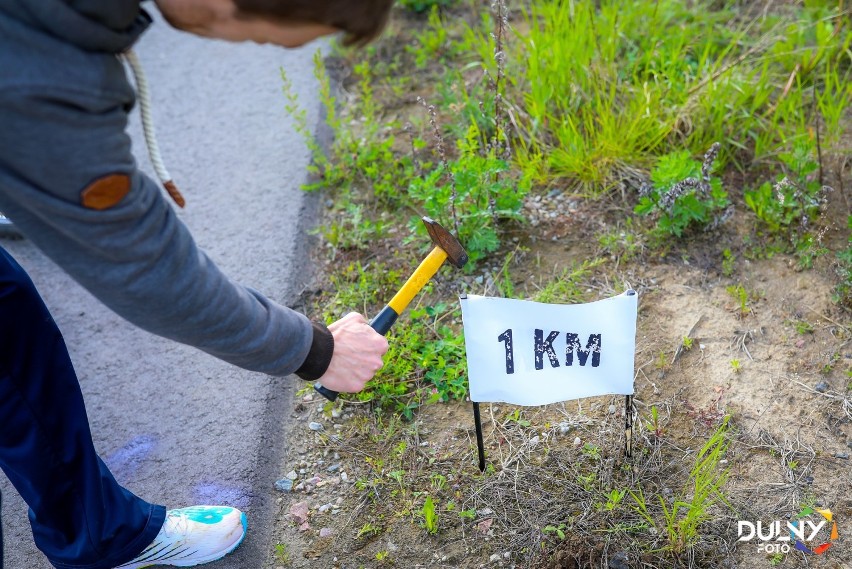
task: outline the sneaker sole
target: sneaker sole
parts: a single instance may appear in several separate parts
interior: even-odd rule
[[[247,519],[245,513],[241,513],[241,519],[242,533],[238,540],[223,550],[219,552],[212,554],[206,558],[183,562],[179,561],[174,561],[167,563],[156,563],[145,565],[129,566],[125,569],[144,569],[150,567],[164,566],[179,567],[191,567],[215,561],[220,559],[234,551],[244,540],[247,532]]]

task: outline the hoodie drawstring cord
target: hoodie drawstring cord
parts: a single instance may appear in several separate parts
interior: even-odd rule
[[[147,80],[136,53],[131,48],[122,54],[123,59],[127,62],[132,72],[136,84],[140,107],[141,117],[144,135],[151,162],[158,177],[165,189],[178,206],[182,208],[185,206],[185,200],[174,183],[163,162],[158,145],[150,107],[150,97]]]

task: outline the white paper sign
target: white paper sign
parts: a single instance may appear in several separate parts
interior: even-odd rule
[[[522,405],[540,405],[584,397],[611,394],[633,394],[634,362],[638,296],[632,290],[618,296],[586,304],[566,305],[545,304],[528,301],[470,295],[461,299],[471,400],[475,402],[504,402]]]

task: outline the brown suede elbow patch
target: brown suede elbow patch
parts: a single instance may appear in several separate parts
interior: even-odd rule
[[[81,202],[84,207],[96,210],[104,210],[115,206],[126,196],[130,189],[131,185],[129,176],[125,174],[111,174],[98,179],[93,182],[81,192]]]
[[[314,381],[324,375],[330,363],[334,349],[334,340],[333,336],[326,326],[315,322],[313,324],[313,336],[312,343],[307,356],[303,364],[295,373],[300,378],[307,381]]]

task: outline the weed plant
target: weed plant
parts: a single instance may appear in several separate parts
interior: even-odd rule
[[[781,250],[795,253],[802,268],[812,267],[814,257],[824,254],[826,250],[819,245],[813,227],[826,201],[830,188],[821,184],[817,175],[819,164],[813,159],[815,140],[797,142],[791,152],[779,154],[784,172],[778,175],[775,183],[766,182],[754,190],[746,190],[744,194],[745,203],[756,215],[762,228]]]
[[[659,160],[651,175],[652,184],[646,186],[640,191],[641,199],[634,212],[642,215],[657,214],[656,232],[661,236],[671,236],[682,237],[687,230],[694,227],[705,228],[719,221],[721,213],[729,203],[727,195],[718,177],[711,176],[713,165],[720,147],[717,142],[708,150],[701,163],[690,157],[688,151],[681,151],[663,156]]]
[[[457,141],[459,157],[436,168],[422,178],[413,179],[408,189],[408,195],[428,215],[437,219],[446,218],[448,210],[453,212],[452,221],[458,237],[467,250],[471,270],[480,261],[500,247],[500,240],[498,220],[524,221],[520,212],[528,187],[506,175],[509,169],[507,161],[499,157],[494,149],[485,148],[481,133],[475,124],[470,124],[465,140]],[[418,218],[413,218],[409,227],[419,234],[426,234]]]
[[[423,525],[427,532],[434,535],[438,532],[438,514],[436,510],[436,506],[431,496],[427,496],[423,505],[420,511],[420,516],[422,517]]]
[[[445,222],[463,242],[469,255],[469,270],[500,246],[500,224],[508,220],[523,221],[521,209],[530,185],[510,174],[505,145],[481,130],[474,120],[468,124],[463,138],[456,140],[452,157],[434,107],[424,103],[437,152],[433,159],[424,160],[421,150],[428,145],[422,137],[411,137],[411,155],[401,155],[393,151],[396,139],[383,128],[373,96],[373,78],[369,60],[357,64],[353,70],[359,77],[360,98],[352,112],[359,115],[364,128],[357,131],[344,123],[337,113],[335,98],[321,60],[317,58],[315,62],[328,124],[334,129],[335,137],[330,154],[326,154],[309,138],[314,155],[313,172],[323,180],[304,187],[310,189],[332,186],[339,192],[335,203],[336,219],[322,233],[333,248],[362,248],[386,231],[386,225],[362,214],[367,201],[377,200],[377,207],[398,212],[411,212],[409,228],[414,235],[426,236],[419,216],[426,215]],[[282,70],[288,112],[295,117],[298,130],[309,135],[304,110],[298,107],[288,79]],[[355,191],[361,185],[371,188],[369,193]]]
[[[737,304],[736,310],[739,317],[743,318],[751,314],[752,310],[750,306],[750,295],[746,288],[740,284],[726,286],[727,293],[734,299]]]

